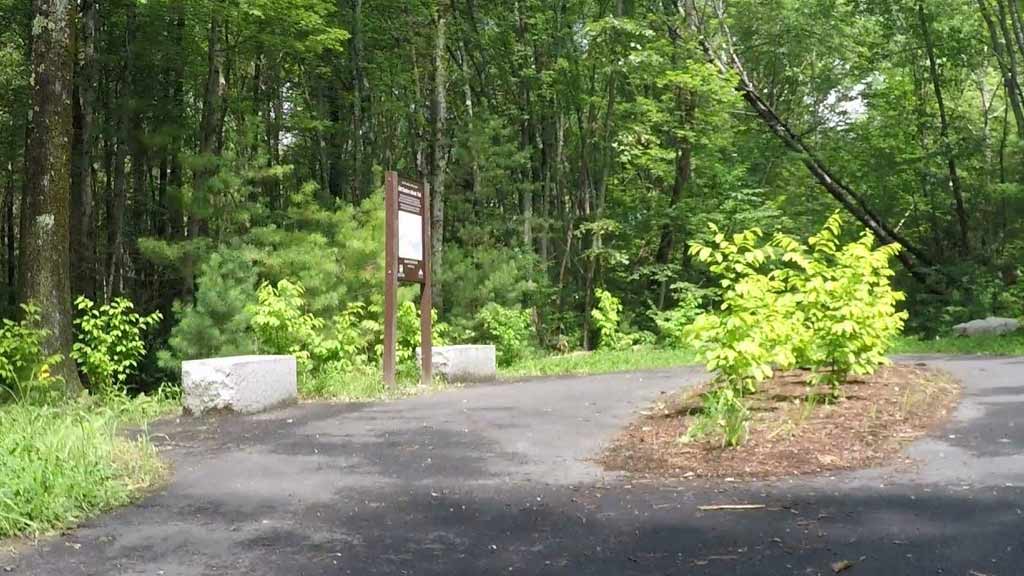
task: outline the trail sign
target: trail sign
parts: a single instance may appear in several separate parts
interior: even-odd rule
[[[397,231],[398,235],[398,272],[399,280],[408,283],[423,283],[425,279],[424,263],[425,259],[424,240],[424,224],[426,220],[424,212],[424,185],[399,178],[397,197],[398,223]]]
[[[394,172],[387,172],[385,178],[385,204],[386,208],[384,328],[383,377],[386,386],[393,386],[396,380],[397,310],[397,290],[399,282],[420,284],[421,344],[421,382],[428,385],[432,380],[432,303],[431,280],[430,193],[428,185],[402,179]]]

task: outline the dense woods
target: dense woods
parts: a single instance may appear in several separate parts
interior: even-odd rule
[[[1020,315],[1024,291],[1017,282],[1024,249],[1024,25],[1018,0],[254,0],[32,0],[0,0],[0,288],[3,317],[17,317],[19,302],[35,302],[50,333],[49,351],[69,350],[73,296],[84,295],[100,303],[127,296],[140,311],[163,313],[151,349],[166,349],[146,372],[162,379],[181,357],[251,351],[250,321],[261,283],[297,282],[302,308],[341,334],[337,317],[368,332],[381,298],[383,170],[431,182],[436,305],[453,341],[489,330],[479,313],[490,303],[526,312],[535,346],[553,350],[595,348],[601,331],[592,324],[599,294],[622,299],[622,326],[655,334],[665,311],[707,305],[703,290],[712,283],[705,266],[688,256],[689,246],[710,241],[709,223],[729,232],[754,227],[806,237],[836,210],[900,251],[899,287],[908,292],[909,329],[928,334],[961,320],[990,313]],[[73,388],[78,379],[67,360],[61,373]]]

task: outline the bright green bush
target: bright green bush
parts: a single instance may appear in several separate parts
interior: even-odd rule
[[[598,348],[604,350],[620,350],[628,347],[632,344],[630,338],[622,331],[621,324],[622,305],[620,300],[608,291],[601,289],[595,289],[596,305],[591,312],[591,317],[599,335]]]
[[[803,341],[802,318],[797,297],[788,291],[785,274],[775,268],[775,251],[762,245],[762,231],[755,229],[728,237],[715,230],[715,247],[694,243],[690,252],[698,261],[708,264],[710,271],[720,279],[721,301],[718,311],[702,314],[684,332],[688,340],[710,371],[714,372],[721,383],[734,389],[740,396],[756,391],[758,384],[772,377],[774,366],[790,367],[795,364],[794,342]]]
[[[331,323],[329,336],[317,340],[313,355],[322,362],[330,364],[333,371],[358,371],[376,366],[379,362],[383,337],[382,312],[379,307],[367,306],[361,303],[350,303],[344,311],[336,316]]]
[[[509,366],[521,359],[530,350],[531,326],[531,320],[529,311],[516,308],[509,308],[495,303],[491,303],[483,308],[477,315],[477,321],[479,325],[479,336],[485,341],[496,346],[498,365]]]
[[[60,355],[47,356],[41,348],[48,334],[46,330],[38,327],[40,317],[38,308],[27,304],[21,308],[25,317],[19,323],[6,318],[0,322],[0,403],[11,401],[31,403],[47,403],[57,399],[62,395],[63,381],[50,373],[51,368],[62,360]]]
[[[683,333],[716,378],[716,387],[705,395],[705,411],[692,432],[700,435],[713,428],[722,431],[727,446],[742,441],[741,422],[747,417],[741,398],[758,390],[759,384],[771,378],[776,370],[803,366],[812,369],[811,384],[827,383],[835,396],[851,374],[870,374],[887,361],[885,355],[902,329],[907,314],[896,309],[903,296],[891,287],[893,272],[889,263],[898,250],[893,246],[875,248],[872,236],[865,234],[859,241],[844,245],[840,243],[841,219],[836,215],[808,242],[809,248],[782,234],[766,245],[760,230],[755,229],[728,237],[714,228],[714,246],[694,243],[690,253],[719,279],[721,302],[717,310],[699,316]]]
[[[115,388],[122,389],[146,352],[143,333],[158,324],[163,317],[158,311],[144,317],[135,312],[133,303],[125,298],[117,298],[110,303],[98,306],[86,297],[80,297],[74,301],[78,314],[74,321],[77,337],[70,354],[87,378],[90,385],[95,391],[108,392]]]
[[[841,386],[852,375],[874,374],[878,367],[889,362],[885,355],[902,331],[907,314],[896,309],[905,296],[892,288],[891,279],[894,274],[890,262],[900,249],[895,244],[876,248],[873,236],[865,232],[859,241],[841,246],[842,220],[838,214],[830,218],[820,233],[809,239],[810,252],[791,238],[779,236],[774,243],[785,250],[783,259],[796,265],[798,270],[789,277],[790,289],[798,295],[805,329],[810,336],[801,341],[802,349],[795,350],[801,364],[815,369],[814,382],[827,384],[836,396]]]
[[[404,366],[414,370],[418,370],[416,363],[416,349],[421,346],[420,314],[418,305],[410,300],[406,300],[399,305],[397,316],[397,360],[400,368]],[[447,344],[447,333],[449,329],[447,324],[438,321],[438,314],[436,310],[432,310],[432,331],[431,340],[433,346],[443,346]]]
[[[257,302],[246,308],[250,318],[250,325],[256,337],[257,352],[262,353],[285,355],[293,355],[304,370],[310,369],[314,359],[311,350],[320,348],[320,335],[325,323],[322,320],[305,311],[304,289],[302,285],[285,279],[278,282],[276,287],[268,283],[263,283],[256,292]]]

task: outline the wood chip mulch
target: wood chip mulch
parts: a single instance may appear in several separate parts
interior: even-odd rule
[[[875,467],[907,461],[901,451],[911,442],[925,435],[945,422],[960,398],[961,386],[945,373],[918,365],[900,365],[881,368],[876,375],[845,384],[842,399],[831,403],[809,402],[808,372],[781,373],[746,400],[752,416],[746,443],[738,448],[721,448],[721,438],[709,438],[687,443],[682,440],[701,405],[701,395],[706,386],[668,397],[642,413],[639,419],[628,427],[597,460],[607,469],[630,473],[633,477],[668,478],[769,479]]]

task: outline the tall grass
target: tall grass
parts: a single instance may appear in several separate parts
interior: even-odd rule
[[[324,369],[315,374],[300,374],[298,385],[300,397],[304,400],[339,402],[364,402],[404,398],[441,390],[449,387],[440,377],[436,378],[431,386],[422,386],[419,381],[420,373],[415,367],[405,365],[398,371],[396,386],[388,388],[384,386],[381,369],[377,367],[359,367],[352,369]]]
[[[23,535],[34,536],[74,525],[94,514],[128,502],[161,479],[163,468],[155,450],[145,437],[135,440],[128,439],[120,432],[123,425],[142,423],[165,413],[175,405],[172,398],[165,395],[135,399],[120,397],[94,398],[53,406],[14,404],[0,406],[0,538]]]
[[[962,355],[1007,356],[1024,356],[1024,332],[1009,335],[1001,336],[955,337],[948,336],[936,339],[918,339],[909,337],[901,338],[893,349],[894,354],[939,354]]]
[[[503,377],[517,377],[596,374],[668,368],[689,365],[695,362],[694,352],[687,350],[662,349],[650,347],[641,347],[628,350],[603,350],[592,352],[561,355],[529,357],[499,371]]]

